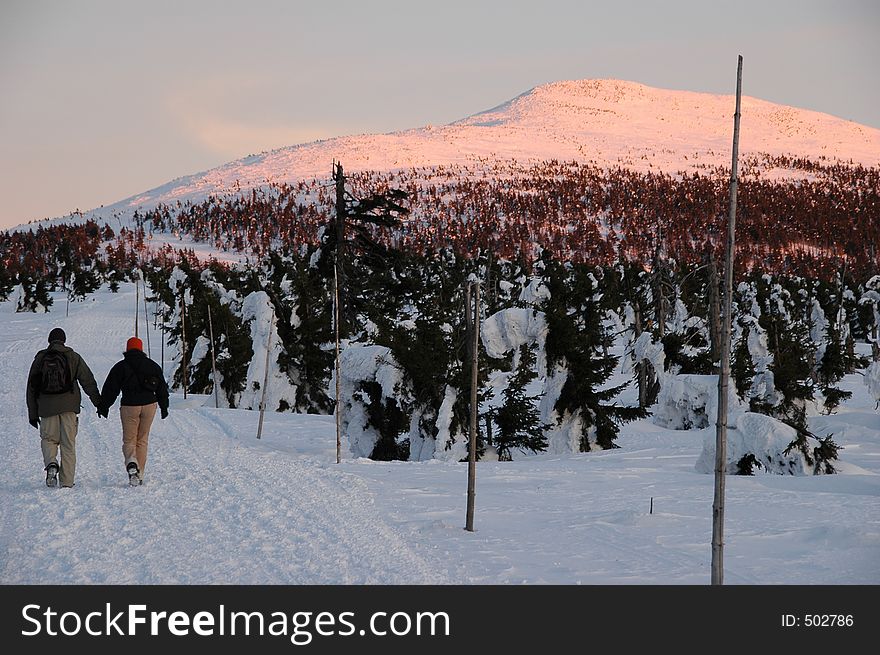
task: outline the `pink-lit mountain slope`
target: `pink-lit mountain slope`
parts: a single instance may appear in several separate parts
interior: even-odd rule
[[[657,89],[632,82],[613,80],[579,80],[542,85],[496,107],[445,126],[430,126],[393,133],[347,136],[286,147],[237,160],[211,170],[174,180],[157,188],[83,215],[105,220],[124,217],[137,209],[203,198],[212,194],[225,194],[267,184],[329,178],[333,160],[343,162],[348,173],[366,170],[381,171],[460,164],[474,171],[499,161],[523,164],[552,159],[672,173],[730,166],[734,105],[734,96]],[[786,155],[819,161],[852,163],[872,167],[880,166],[880,130],[825,114],[743,97],[740,150],[743,159],[752,155]],[[761,174],[776,178],[800,178],[805,172],[775,167],[770,158]]]

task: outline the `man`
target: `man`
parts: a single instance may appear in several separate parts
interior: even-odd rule
[[[94,376],[82,357],[65,344],[67,334],[60,328],[53,328],[48,335],[49,346],[36,354],[28,375],[27,392],[27,404],[30,425],[40,430],[41,445],[48,487],[56,487],[60,476],[61,487],[68,488],[74,486],[76,463],[75,443],[78,427],[78,416],[81,406],[80,386],[97,408],[101,399]],[[60,469],[56,458],[60,447],[61,454]]]
[[[163,420],[168,416],[169,392],[161,367],[143,353],[142,341],[136,337],[128,339],[123,358],[112,367],[103,385],[98,410],[98,415],[107,418],[110,410],[121,390],[120,412],[123,436],[122,450],[130,484],[136,486],[143,484],[144,469],[146,464],[150,429],[158,406]]]

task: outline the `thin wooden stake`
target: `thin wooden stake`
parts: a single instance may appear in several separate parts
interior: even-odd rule
[[[335,385],[336,389],[335,408],[336,436],[336,460],[337,464],[341,463],[341,406],[340,391],[341,387],[340,378],[341,371],[340,360],[339,306],[338,279],[338,267],[334,267],[334,314],[335,336]]]
[[[186,320],[185,305],[185,291],[182,291],[181,296],[181,324],[182,346],[181,362],[183,369],[183,396],[185,400],[187,397],[187,380],[188,376],[186,352],[186,335],[185,324]]]
[[[341,164],[334,162],[333,171],[333,178],[336,183],[336,239],[334,269],[334,307],[336,394],[335,407],[336,429],[336,458],[337,464],[341,463],[341,401],[340,394],[341,384],[340,375],[341,371],[340,358],[340,324],[341,320],[340,299],[340,283],[345,283],[344,272],[341,270],[344,262],[346,204],[345,199],[345,179],[344,170]]]
[[[273,311],[270,324],[270,328],[267,340],[267,347],[265,371],[260,405],[259,406],[260,411],[258,428],[257,439],[261,439],[265,408],[266,394],[268,383],[270,359],[272,340],[272,335],[275,323],[275,316]]]
[[[208,304],[208,309],[209,331],[212,366],[212,371],[215,402],[215,408],[219,408],[218,383],[215,353],[215,345],[212,322],[212,317],[210,304]]]
[[[134,336],[138,337],[139,308],[140,299],[139,296],[139,273],[135,275],[136,295],[135,311],[134,332]]]
[[[479,342],[480,292],[479,282],[474,281],[468,285],[466,295],[466,321],[468,326],[471,360],[471,387],[469,433],[468,483],[467,500],[466,530],[474,532],[474,524],[475,492],[476,470],[476,451],[478,408],[478,364]],[[473,313],[471,309],[471,284],[473,288]]]
[[[731,174],[730,179],[730,202],[726,250],[719,381],[718,386],[718,409],[716,428],[715,487],[714,486],[711,580],[712,585],[723,585],[724,506],[728,401],[728,389],[730,370],[732,294],[735,247],[735,224],[737,200],[738,151],[741,101],[742,55],[738,59],[736,97]]]
[[[709,314],[710,324],[709,329],[711,356],[714,368],[714,362],[720,362],[721,318],[718,277],[717,269],[713,249],[709,251],[708,289],[708,294]]]
[[[636,363],[638,390],[639,407],[647,407],[647,366],[643,358]],[[641,306],[641,302],[637,299],[634,305],[634,333],[636,342],[642,333]]]
[[[144,307],[145,327],[145,331],[147,346],[147,352],[149,358],[151,355],[149,325],[147,298],[146,282],[144,277],[142,275],[142,280],[144,291]]]

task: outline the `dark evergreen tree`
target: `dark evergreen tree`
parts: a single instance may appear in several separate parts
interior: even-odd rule
[[[15,285],[15,278],[5,266],[0,266],[0,301],[6,301]]]
[[[845,374],[859,366],[868,363],[848,350],[846,343],[842,341],[840,331],[837,325],[833,323],[828,326],[826,346],[817,371],[817,379],[819,388],[823,395],[826,414],[830,414],[843,402],[852,397],[852,392],[842,390],[837,386]]]
[[[247,369],[253,356],[253,347],[249,327],[244,324],[239,316],[233,313],[228,305],[220,304],[214,305],[212,300],[212,319],[215,323],[216,365],[218,373],[222,378],[221,388],[230,407],[235,409],[239,394],[245,390]]]
[[[101,287],[101,280],[95,269],[85,266],[72,272],[68,285],[68,293],[70,300],[84,300],[87,295],[92,293]]]
[[[548,325],[546,348],[549,370],[559,364],[567,370],[566,379],[555,406],[560,422],[567,416],[581,418],[580,451],[585,452],[591,450],[591,441],[603,449],[613,448],[621,424],[646,416],[645,408],[620,406],[613,402],[627,384],[602,389],[617,365],[618,357],[603,354],[607,349],[609,336],[605,327],[594,277],[586,265],[564,265],[545,255],[542,261],[543,269],[542,278],[551,295],[542,305]]]
[[[340,335],[346,337],[358,331],[357,316],[364,312],[363,296],[359,291],[359,281],[365,279],[362,271],[356,270],[359,263],[374,268],[383,268],[389,249],[379,237],[383,232],[400,225],[401,218],[410,211],[401,204],[409,195],[400,189],[386,189],[368,193],[362,197],[357,197],[344,188],[347,179],[343,177],[341,181],[343,187],[342,198],[337,193],[337,201],[345,204],[336,208],[336,213],[323,231],[321,248],[326,257],[332,253],[338,291]],[[341,164],[334,174],[339,174],[342,169]]]
[[[743,317],[738,317],[739,325],[739,336],[734,345],[731,357],[731,365],[730,374],[739,397],[745,401],[749,400],[752,386],[756,371],[748,345],[750,333],[754,328],[752,324],[758,322],[752,317]]]
[[[35,280],[31,275],[20,275],[18,279],[21,289],[21,295],[18,299],[16,307],[16,312],[48,312],[54,301],[50,294],[47,282],[42,278]]]
[[[367,426],[375,429],[378,434],[378,439],[369,458],[380,461],[408,460],[410,453],[410,440],[405,436],[409,427],[409,419],[407,415],[402,409],[395,398],[383,397],[382,389],[377,381],[363,381],[355,393],[356,399],[363,403],[367,411]]]
[[[689,327],[682,331],[669,331],[662,340],[667,370],[674,373],[689,374],[711,374],[714,368],[710,350],[710,344],[703,334],[698,328]]]
[[[627,356],[637,357],[633,347],[643,334],[650,333],[653,341],[657,339],[651,315],[654,306],[652,286],[652,277],[641,265],[621,260],[616,267],[614,273],[606,275],[604,279],[609,283],[611,291],[610,297],[603,289],[602,300],[603,307],[609,308],[624,316],[631,312],[631,324],[626,327],[632,334]],[[643,358],[634,362],[634,378],[638,387],[640,407],[647,408],[655,403],[660,389],[658,374],[663,371],[655,371],[652,363]],[[607,352],[607,346],[602,347]]]
[[[873,275],[864,285],[861,291],[859,302],[859,313],[860,321],[863,326],[872,350],[872,362],[880,361],[880,275]]]
[[[464,345],[464,330],[461,307],[463,307],[461,288],[452,288],[458,279],[463,283],[463,274],[450,267],[447,275],[435,275],[435,270],[443,267],[424,258],[421,268],[410,268],[408,284],[415,285],[413,299],[415,305],[397,321],[385,323],[385,328],[375,336],[376,343],[387,346],[401,369],[412,394],[414,409],[419,415],[419,430],[424,437],[435,438],[438,433],[436,418],[449,386],[462,391],[462,349]],[[451,434],[467,423],[456,411],[454,423],[450,428]]]
[[[519,362],[502,393],[503,403],[490,414],[496,429],[492,436],[492,442],[495,446],[500,461],[511,461],[511,449],[521,449],[537,452],[546,450],[547,442],[545,431],[551,426],[541,423],[536,401],[541,395],[530,396],[526,394],[527,387],[538,376],[534,369],[536,360],[533,349],[527,345],[522,345],[519,350]]]
[[[770,369],[773,374],[773,381],[778,397],[772,406],[762,402],[755,403],[760,412],[776,417],[800,431],[806,430],[806,403],[814,398],[814,386],[811,374],[812,363],[815,359],[815,345],[811,339],[806,321],[797,319],[791,293],[776,282],[764,286],[762,295],[759,288],[759,300],[762,304],[762,314],[759,320],[767,335],[768,346],[773,357]]]
[[[283,254],[279,251],[271,251],[263,261],[261,270],[265,273],[262,287],[269,296],[278,319],[276,327],[282,347],[278,360],[280,368],[296,387],[295,407],[284,406],[280,409],[309,413],[326,413],[332,411],[332,402],[327,393],[334,361],[332,321],[332,288],[328,288],[328,267],[324,261],[313,265],[311,256],[315,249],[307,249],[301,254]]]
[[[691,288],[699,288],[697,276],[703,269],[693,269],[680,278],[678,282],[672,285],[672,308],[666,331],[660,340],[663,344],[666,370],[673,373],[709,375],[714,372],[715,364],[712,355],[709,335],[708,318],[709,307],[700,293],[695,293]]]
[[[768,344],[773,360],[770,369],[773,374],[773,384],[776,394],[775,402],[752,402],[752,409],[773,416],[795,429],[798,435],[784,452],[788,454],[793,448],[801,451],[808,465],[814,466],[814,472],[834,473],[834,468],[830,460],[836,459],[838,448],[829,433],[823,440],[816,437],[808,428],[806,413],[806,404],[814,398],[813,363],[815,359],[816,345],[811,337],[805,309],[809,295],[798,290],[802,288],[800,280],[785,280],[797,290],[794,295],[780,283],[765,275],[758,286],[758,299],[763,310],[759,322],[766,331]],[[816,440],[818,445],[811,448],[811,439]]]

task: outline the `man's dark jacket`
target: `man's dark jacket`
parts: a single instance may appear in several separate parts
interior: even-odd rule
[[[98,388],[92,372],[80,355],[59,341],[53,341],[47,348],[38,352],[35,357],[29,372],[26,396],[29,420],[32,421],[69,412],[79,413],[81,408],[81,401],[80,385],[96,407],[100,398]],[[40,373],[43,356],[49,350],[63,353],[67,360],[73,385],[70,392],[58,394],[39,394],[31,383]]]
[[[169,404],[169,390],[160,366],[139,350],[130,350],[124,353],[124,358],[113,366],[107,376],[101,392],[101,406],[106,409],[112,406],[120,392],[122,393],[121,406],[136,406],[149,405],[157,401],[160,409],[167,411]],[[143,387],[140,381],[147,375],[152,375],[158,378],[159,385],[155,392]]]

